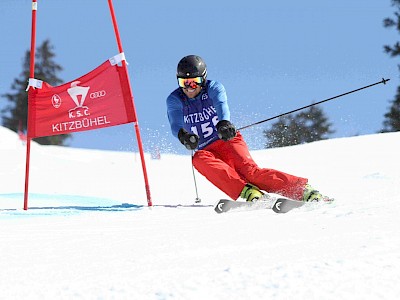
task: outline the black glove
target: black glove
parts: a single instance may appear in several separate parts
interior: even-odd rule
[[[184,129],[182,128],[181,128],[178,133],[178,138],[181,143],[189,150],[193,150],[197,148],[199,140],[199,138],[196,134],[190,133]]]
[[[228,141],[232,139],[236,136],[236,129],[234,125],[229,121],[225,120],[222,120],[218,122],[216,126],[219,138],[225,141]]]

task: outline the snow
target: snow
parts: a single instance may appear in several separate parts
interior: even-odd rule
[[[211,206],[220,198],[226,197],[196,172],[196,177],[201,203],[197,205],[189,154],[185,156],[162,154],[160,160],[153,160],[145,154],[154,208],[148,209],[139,155],[134,153],[79,149],[32,144],[31,155],[29,210],[23,211],[23,196],[26,148],[16,134],[0,126],[0,298],[5,299],[295,299],[400,299],[400,203],[399,199],[400,175],[399,168],[400,132],[336,139],[283,148],[253,151],[252,155],[259,164],[309,178],[311,184],[336,200],[335,204],[304,207],[283,215],[276,214],[269,210],[250,211],[216,214]]]

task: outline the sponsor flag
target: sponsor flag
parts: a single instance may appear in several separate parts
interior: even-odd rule
[[[32,0],[32,16],[31,49],[28,95],[28,117],[26,145],[26,162],[24,204],[24,210],[28,209],[29,180],[30,168],[30,147],[32,138],[70,133],[107,127],[134,122],[134,127],[136,132],[144,179],[148,205],[152,206],[150,191],[148,180],[143,147],[136,115],[136,111],[128,75],[127,66],[123,51],[112,0],[108,0],[111,16],[118,47],[119,54],[108,60],[92,71],[81,77],[62,85],[54,87],[45,82],[34,78],[35,60],[36,22],[37,0]]]
[[[117,58],[123,58],[123,52],[102,64],[87,74],[74,80],[54,88],[45,82],[40,82],[35,84],[36,88],[29,89],[28,113],[30,130],[28,132],[28,138],[57,135],[102,128],[134,122],[136,123],[131,91],[126,72]]]

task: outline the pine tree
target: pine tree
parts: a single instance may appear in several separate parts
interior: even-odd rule
[[[30,51],[26,51],[23,64],[23,69],[19,77],[14,79],[14,81],[11,86],[12,93],[1,95],[8,100],[9,104],[1,111],[2,115],[2,121],[4,126],[14,131],[22,130],[26,130],[27,126],[28,104],[28,95],[26,91],[27,83],[29,78],[30,60]],[[35,78],[46,82],[53,86],[59,85],[62,81],[57,75],[58,72],[62,71],[62,67],[56,63],[54,61],[55,54],[49,40],[45,40],[36,50],[35,61]],[[50,145],[64,145],[66,139],[70,138],[69,134],[65,135],[62,135],[36,138],[35,141],[41,144]]]
[[[266,148],[282,147],[300,144],[307,143],[319,140],[327,139],[330,134],[335,133],[331,128],[332,124],[329,122],[322,109],[315,106],[312,106],[307,110],[294,115],[284,116],[280,117],[276,123],[272,124],[270,129],[264,131],[264,135],[267,139]]]
[[[399,87],[395,96],[395,100],[391,101],[391,105],[388,112],[384,116],[383,128],[382,132],[400,131],[400,87]],[[384,27],[395,27],[400,33],[400,0],[392,0],[392,5],[398,9],[395,13],[395,18],[386,18],[384,21]],[[385,52],[389,54],[392,58],[400,55],[400,43],[396,42],[393,46],[385,45],[384,48]],[[398,66],[400,70],[400,65],[398,65]]]
[[[308,143],[316,141],[321,140],[327,139],[329,135],[334,133],[334,130],[331,129],[332,124],[328,120],[328,119],[322,109],[316,106],[309,107],[309,109],[299,113],[297,117],[302,124],[304,129],[301,133],[302,135],[300,140],[304,143]]]
[[[281,116],[277,122],[273,124],[269,130],[264,130],[264,135],[267,139],[267,142],[265,148],[271,148],[282,147],[299,144],[299,140],[297,138],[297,134],[300,124],[296,122],[294,118],[290,116]]]
[[[381,132],[387,132],[400,131],[400,85],[397,89],[397,93],[388,112],[384,115],[385,119],[383,123],[383,128]]]

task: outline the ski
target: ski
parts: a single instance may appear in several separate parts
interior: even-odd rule
[[[246,211],[250,210],[271,209],[276,213],[286,213],[293,209],[301,207],[305,202],[290,199],[288,198],[279,197],[275,199],[261,200],[253,202],[239,201],[235,201],[227,199],[220,199],[216,205],[215,204],[214,210],[218,213],[223,213],[234,210],[242,210]]]
[[[288,198],[277,198],[272,207],[272,210],[276,213],[286,213],[293,209],[298,208],[304,205],[306,203],[305,202]]]
[[[271,208],[271,204],[269,201],[265,201],[261,200],[256,202],[236,201],[227,199],[220,199],[216,205],[215,204],[214,210],[218,213],[224,213],[232,210],[236,210],[240,209],[245,210],[251,210],[266,209]]]

